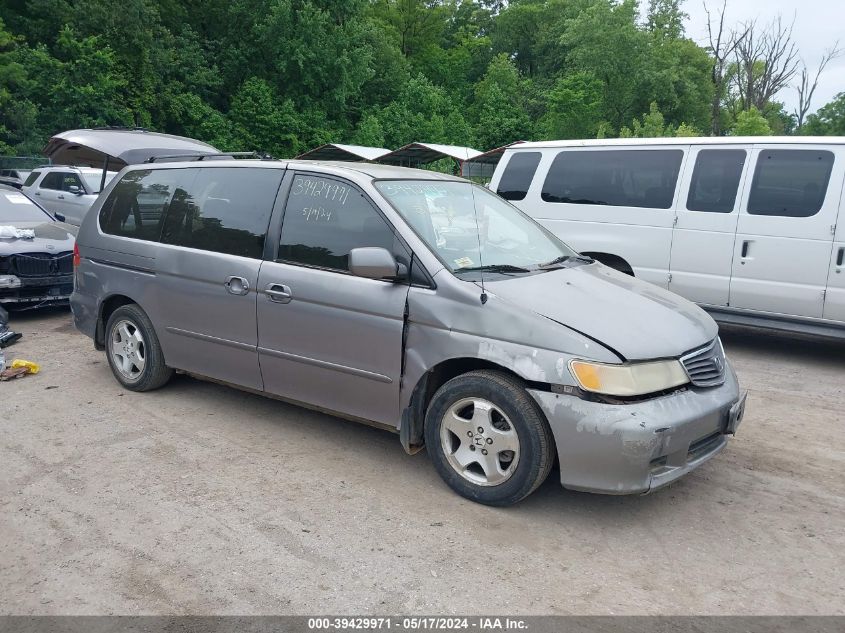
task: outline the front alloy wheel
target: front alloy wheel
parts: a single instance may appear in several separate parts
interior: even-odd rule
[[[520,449],[519,437],[505,414],[491,402],[482,398],[466,398],[458,401],[448,409],[441,423],[441,447],[450,466],[462,477],[472,483],[482,486],[500,485],[513,475],[518,464]]]
[[[425,439],[428,452],[438,473],[453,490],[465,497],[488,505],[503,506],[514,504],[530,494],[546,479],[554,460],[554,446],[550,428],[538,405],[526,390],[523,382],[513,375],[493,370],[477,370],[452,378],[437,390],[428,406],[425,422]]]

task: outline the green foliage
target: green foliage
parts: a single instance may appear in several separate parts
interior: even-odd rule
[[[259,150],[284,158],[323,142],[347,142],[393,148],[414,141],[469,145],[485,150],[521,139],[686,135],[711,128],[709,105],[714,97],[709,53],[684,34],[681,0],[382,0],[0,0],[0,153],[37,154],[52,133],[81,126],[132,125],[199,138],[227,150]],[[808,119],[806,133],[842,133],[842,102],[830,104]],[[722,94],[724,130],[750,125],[736,94]],[[774,101],[763,108],[762,117],[774,133],[791,133],[795,121]]]
[[[802,133],[809,135],[832,135],[845,136],[845,91],[837,95],[832,101],[822,107],[815,113],[810,115],[807,120],[802,129]]]
[[[732,135],[737,136],[765,136],[772,134],[771,128],[767,120],[757,109],[753,107],[745,111],[740,112],[736,118],[736,121],[731,131]]]
[[[540,122],[540,135],[547,139],[565,139],[590,138],[598,135],[602,117],[602,83],[591,74],[586,72],[580,72],[558,78],[552,89],[548,92],[546,113]]]

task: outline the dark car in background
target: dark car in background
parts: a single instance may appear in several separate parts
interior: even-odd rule
[[[0,304],[8,308],[12,306],[28,306],[63,302],[67,301],[73,289],[73,252],[76,228],[61,221],[55,217],[14,187],[0,184]]]

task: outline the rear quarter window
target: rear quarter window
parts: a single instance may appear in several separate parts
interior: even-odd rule
[[[163,169],[133,171],[126,174],[111,192],[100,210],[99,221],[101,230],[106,234],[158,242],[165,213],[181,181],[195,175],[195,169],[171,170]]]
[[[748,214],[787,217],[810,217],[819,212],[824,202],[835,157],[832,152],[821,150],[762,150],[758,156],[747,208]]]
[[[41,174],[41,172],[32,171],[27,177],[25,181],[23,186],[30,186],[35,183],[35,182]]]

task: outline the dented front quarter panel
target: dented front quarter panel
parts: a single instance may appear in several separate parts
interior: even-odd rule
[[[529,382],[575,385],[567,362],[574,357],[589,358],[604,362],[617,363],[621,360],[606,348],[589,338],[523,307],[502,299],[488,291],[486,304],[481,302],[482,291],[477,284],[459,280],[442,269],[435,277],[437,290],[412,287],[408,297],[408,318],[401,402],[402,409],[408,406],[414,389],[424,374],[444,361],[464,358],[484,360],[511,371]]]

